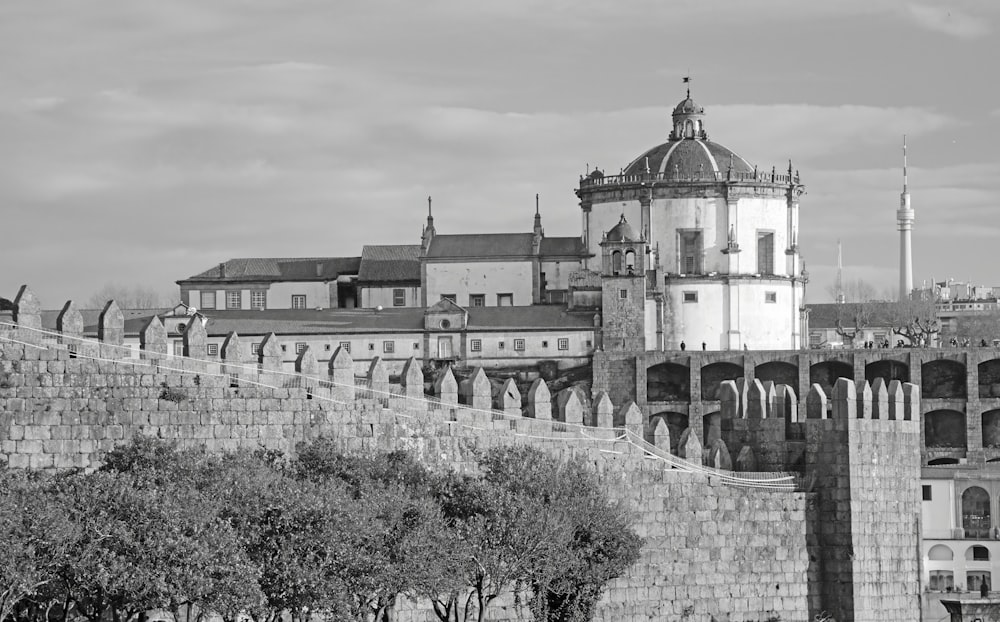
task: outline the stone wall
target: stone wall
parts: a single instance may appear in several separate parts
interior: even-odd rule
[[[120,359],[121,312],[110,302],[101,317],[103,342],[79,340],[70,304],[61,317],[62,334],[45,333],[32,323],[30,296],[22,295],[17,325],[0,320],[0,460],[15,468],[94,468],[111,447],[137,435],[151,435],[221,451],[269,447],[293,453],[297,442],[327,436],[349,451],[411,450],[426,462],[458,469],[472,468],[476,450],[507,443],[531,444],[562,457],[579,456],[598,469],[611,497],[625,503],[646,543],[640,561],[608,590],[597,615],[600,620],[806,621],[827,610],[841,622],[871,620],[910,622],[919,617],[918,549],[920,398],[916,385],[837,381],[829,404],[822,387],[815,384],[803,401],[786,385],[724,381],[719,386],[719,437],[702,447],[702,410],[689,409],[688,426],[672,444],[667,424],[660,418],[655,429],[643,429],[649,413],[605,393],[595,394],[590,411],[572,391],[559,395],[552,413],[548,387],[539,379],[525,397],[529,417],[520,416],[521,396],[505,390],[492,397],[481,370],[459,388],[449,370],[430,384],[412,358],[396,385],[376,359],[366,378],[356,379],[349,353],[339,349],[323,370],[307,347],[298,357],[295,374],[283,373],[271,339],[263,341],[257,362],[228,357],[239,336],[230,336],[218,362],[167,355],[163,327],[154,321],[144,331],[141,359]],[[635,358],[611,361],[600,373],[605,377],[636,375]],[[184,336],[189,355],[201,353],[205,332],[193,321]],[[791,465],[795,455],[803,477],[796,479],[748,472]],[[519,619],[509,603],[496,607],[494,620]],[[691,383],[692,395],[700,395],[700,377]],[[435,388],[435,397],[424,395],[428,383]],[[410,610],[403,619],[423,619]]]

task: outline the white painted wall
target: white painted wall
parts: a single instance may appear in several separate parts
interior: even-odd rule
[[[469,306],[469,294],[485,294],[485,306],[492,307],[497,306],[497,293],[513,293],[513,305],[518,306],[532,305],[532,265],[529,260],[501,262],[426,262],[426,273],[427,301],[429,305],[439,301],[442,294],[457,294],[456,302],[461,306]]]
[[[956,504],[954,484],[952,480],[922,480],[921,485],[931,487],[931,501],[922,501],[921,527],[924,539],[947,539],[952,537],[952,530],[961,525],[956,525]]]
[[[317,307],[330,308],[330,283],[305,281],[301,282],[291,281],[241,289],[241,309],[251,309],[251,291],[266,290],[266,308],[271,309],[292,309],[291,295],[306,294],[306,308],[312,309]],[[220,310],[226,309],[226,292],[231,290],[206,288],[189,291],[187,304],[202,310],[201,297],[201,291],[216,291],[215,309]]]
[[[701,229],[703,233],[704,255],[704,272],[728,273],[728,256],[722,253],[728,242],[727,205],[724,198],[684,198],[653,199],[650,209],[650,248],[655,249],[659,243],[661,261],[666,272],[679,273],[677,229]],[[741,252],[737,255],[738,273],[753,274],[757,272],[757,232],[761,230],[774,232],[774,274],[788,275],[784,252],[788,246],[787,224],[788,212],[786,200],[782,197],[770,198],[740,198],[736,210],[736,236]],[[618,223],[622,212],[637,232],[641,232],[641,209],[638,201],[612,202],[593,205],[590,217],[589,251],[600,257],[600,242],[603,234]]]
[[[689,281],[672,282],[665,289],[664,330],[665,349],[676,349],[683,340],[689,348],[697,349],[704,341],[708,350],[726,349],[728,345],[728,331],[732,329],[740,332],[742,344],[753,350],[776,349],[796,349],[800,344],[793,343],[792,335],[798,328],[798,307],[793,302],[793,283],[772,280],[744,281],[728,286],[718,279],[709,281],[693,279]],[[683,292],[697,292],[698,302],[683,303]],[[730,296],[736,296],[735,314],[729,313]],[[766,303],[766,292],[776,293],[776,303]],[[796,300],[801,300],[802,284],[795,284],[798,294]]]
[[[267,309],[291,309],[291,296],[304,294],[307,296],[306,303],[306,308],[312,309],[317,307],[330,308],[329,283],[325,282],[299,282],[291,281],[287,282],[272,283],[267,293]]]
[[[371,287],[365,286],[360,288],[361,304],[361,308],[374,308],[380,305],[384,308],[392,308],[394,305],[394,291],[402,288],[405,292],[405,307],[417,307],[421,305],[420,287]]]
[[[568,289],[568,277],[570,273],[580,270],[582,267],[582,261],[546,261],[541,263],[541,270],[544,274],[547,282],[546,287],[550,290],[563,290]]]
[[[556,360],[561,368],[584,364],[593,351],[593,330],[562,330],[555,329],[546,331],[496,331],[468,332],[466,347],[466,360],[469,364],[492,368],[510,366],[533,364],[540,360]],[[473,339],[480,339],[482,348],[480,352],[472,352],[472,343]],[[515,351],[515,339],[523,339],[525,347],[523,351]],[[558,341],[563,338],[568,340],[568,350],[558,350]]]

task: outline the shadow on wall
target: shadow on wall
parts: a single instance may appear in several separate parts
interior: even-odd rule
[[[737,364],[726,362],[717,362],[702,367],[701,372],[702,401],[718,400],[720,387],[722,383],[728,380],[736,380],[744,378],[744,368]]]
[[[928,412],[925,416],[924,422],[925,434],[925,445],[929,448],[954,448],[967,449],[966,417],[964,413],[944,409]]]
[[[951,360],[941,359],[924,363],[921,368],[922,376],[922,398],[948,398],[963,399],[967,396],[966,385],[966,368],[964,364]]]
[[[690,401],[690,387],[689,368],[679,364],[666,362],[647,368],[647,402]]]

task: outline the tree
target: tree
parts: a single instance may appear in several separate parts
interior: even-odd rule
[[[171,609],[179,621],[196,604],[232,620],[239,611],[257,608],[262,598],[257,582],[258,568],[248,559],[231,527],[216,515],[214,501],[185,484],[165,483],[142,472],[102,472],[64,477],[57,485],[78,535],[59,572],[66,599],[80,615],[94,622],[124,620],[153,608]]]
[[[891,303],[888,308],[888,317],[894,334],[905,338],[910,345],[917,346],[931,346],[935,336],[941,329],[937,316],[936,300],[930,297],[918,296]]]
[[[48,492],[46,479],[32,474],[5,470],[0,472],[0,621],[11,620],[16,610],[33,608],[37,605],[44,607],[44,599],[38,596],[52,590],[52,586],[58,581],[58,566],[67,556],[70,545],[76,538],[74,527],[67,519],[66,513]]]
[[[175,298],[164,291],[158,291],[150,287],[141,285],[122,285],[114,283],[108,283],[93,294],[87,301],[87,307],[101,309],[110,300],[115,300],[121,309],[159,309],[171,305]]]
[[[497,449],[487,453],[481,462],[486,479],[525,495],[544,500],[547,505],[562,508],[561,514],[567,517],[571,524],[571,537],[566,546],[566,555],[558,560],[558,566],[547,567],[533,576],[531,607],[535,619],[568,622],[592,620],[595,607],[608,581],[621,575],[638,559],[642,540],[629,526],[628,515],[622,507],[608,500],[594,472],[579,460],[559,461],[534,449],[521,447]]]
[[[345,589],[351,596],[357,616],[371,616],[375,621],[387,620],[389,612],[398,596],[412,596],[429,591],[452,591],[460,585],[455,554],[458,543],[431,491],[439,476],[415,460],[411,454],[397,451],[371,456],[342,455],[330,440],[322,439],[297,448],[298,457],[293,466],[298,476],[319,483],[337,482],[346,485],[354,500],[355,523],[362,526],[351,534],[351,555],[345,557],[343,571]]]

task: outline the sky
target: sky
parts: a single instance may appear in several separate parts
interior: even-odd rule
[[[438,233],[530,231],[537,192],[547,235],[580,235],[580,209],[573,191],[588,165],[615,172],[647,149],[666,141],[672,107],[684,97],[683,75],[692,76],[692,95],[704,109],[707,134],[763,169],[793,163],[807,187],[800,206],[800,247],[810,275],[808,301],[829,301],[841,239],[845,279],[863,279],[886,293],[898,284],[898,236],[895,221],[902,181],[901,141],[907,135],[914,228],[914,281],[954,279],[1000,286],[991,252],[1000,236],[1000,157],[994,144],[1000,133],[1000,101],[995,64],[1000,55],[1000,3],[990,0],[803,2],[799,0],[545,0],[369,0],[349,3],[324,0],[37,0],[6,0],[0,6],[0,296],[13,299],[21,284],[29,284],[47,308],[59,308],[68,299],[84,301],[106,285],[141,286],[178,298],[177,281],[235,257],[359,256],[364,244],[418,244],[430,195]]]

